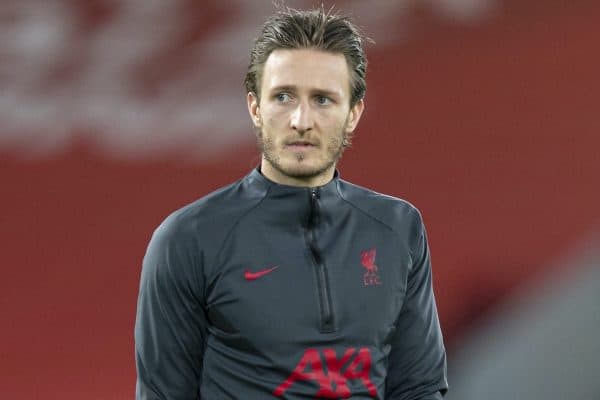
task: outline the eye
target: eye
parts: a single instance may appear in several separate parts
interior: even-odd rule
[[[332,101],[329,97],[321,95],[319,95],[315,97],[317,104],[322,105],[328,105],[332,103]]]
[[[287,93],[286,92],[282,92],[280,93],[279,93],[274,96],[277,101],[281,103],[286,103],[290,101],[291,100],[291,96]]]

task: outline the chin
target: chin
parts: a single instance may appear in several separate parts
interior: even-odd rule
[[[295,178],[310,178],[318,176],[324,173],[327,169],[331,167],[332,163],[308,163],[293,161],[294,162],[285,163],[275,166],[280,172],[287,176]]]

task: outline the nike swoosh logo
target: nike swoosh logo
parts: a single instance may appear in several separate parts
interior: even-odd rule
[[[271,268],[262,270],[256,272],[252,272],[248,270],[245,271],[244,274],[245,279],[249,281],[258,279],[259,278],[273,271],[279,267],[277,266]]]

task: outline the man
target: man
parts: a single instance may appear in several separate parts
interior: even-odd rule
[[[138,399],[303,399],[307,398],[400,399],[439,400],[446,391],[446,359],[432,290],[430,260],[425,232],[419,212],[405,201],[370,191],[341,180],[335,167],[361,117],[364,105],[366,63],[360,34],[348,19],[318,10],[306,12],[287,9],[269,18],[253,48],[246,81],[248,107],[262,155],[261,166],[239,181],[186,206],[168,217],[154,233],[143,263],[135,333]]]

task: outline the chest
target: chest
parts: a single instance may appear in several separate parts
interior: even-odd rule
[[[310,230],[303,226],[287,226],[281,229],[258,229],[250,225],[237,228],[223,245],[219,259],[219,264],[210,277],[206,297],[207,313],[215,335],[220,335],[221,339],[252,347],[299,345],[325,346],[336,340],[362,345],[380,346],[385,343],[395,323],[403,303],[406,286],[407,271],[411,261],[407,245],[391,231],[373,223],[363,221],[353,228],[354,221],[340,221],[336,224]]]

